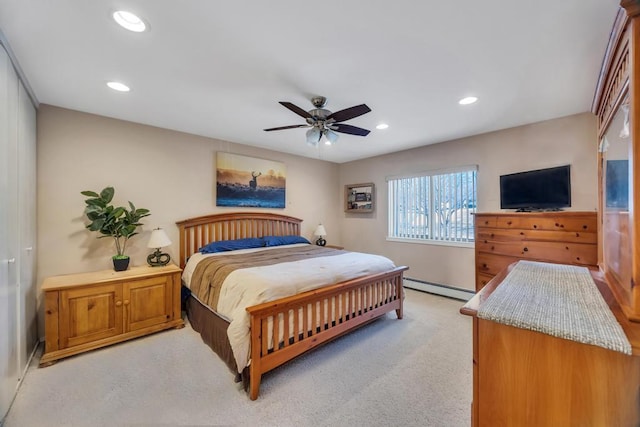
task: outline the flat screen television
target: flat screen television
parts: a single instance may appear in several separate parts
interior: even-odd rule
[[[558,167],[528,171],[500,176],[500,197],[501,209],[516,209],[521,211],[538,210],[557,210],[571,206],[570,164]]]

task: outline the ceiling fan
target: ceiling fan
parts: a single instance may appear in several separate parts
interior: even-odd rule
[[[361,136],[367,136],[370,132],[369,130],[346,124],[340,123],[362,115],[372,111],[366,104],[358,105],[332,113],[331,111],[323,108],[328,100],[322,96],[312,97],[311,102],[317,108],[307,111],[289,102],[280,102],[280,104],[302,117],[306,119],[306,124],[293,125],[264,129],[266,131],[271,131],[298,128],[310,128],[306,133],[307,143],[311,145],[316,146],[324,135],[329,144],[336,142],[338,138],[336,132]]]

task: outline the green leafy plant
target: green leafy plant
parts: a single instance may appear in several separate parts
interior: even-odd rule
[[[86,207],[84,213],[91,222],[85,227],[92,231],[97,231],[102,235],[97,238],[110,237],[114,238],[117,250],[117,254],[112,258],[128,258],[125,254],[128,239],[138,234],[136,231],[142,218],[150,215],[149,210],[142,208],[137,208],[129,201],[129,210],[125,207],[114,207],[111,203],[115,192],[113,187],[106,187],[99,194],[92,191],[82,191],[81,194],[89,198],[85,199]]]

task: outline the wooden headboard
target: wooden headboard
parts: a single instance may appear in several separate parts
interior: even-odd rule
[[[184,269],[187,259],[201,247],[211,242],[272,235],[278,236],[291,235],[300,235],[300,225],[303,220],[293,217],[271,213],[247,212],[216,214],[198,217],[176,222],[179,229],[180,243],[180,267]]]

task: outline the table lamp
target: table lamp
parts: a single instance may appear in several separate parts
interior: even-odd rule
[[[323,246],[325,246],[326,242],[326,241],[323,237],[327,235],[327,233],[323,225],[319,224],[316,229],[314,233],[314,235],[318,236],[319,238],[315,241],[316,245]]]
[[[147,245],[148,248],[153,248],[157,249],[153,253],[148,255],[147,262],[150,266],[154,267],[167,265],[170,261],[170,257],[167,253],[163,253],[159,250],[162,248],[171,245],[171,242],[164,230],[157,228],[152,231],[151,236]]]

